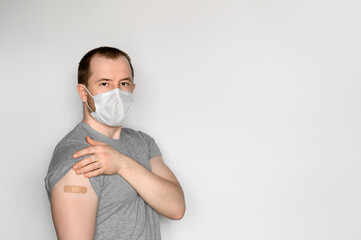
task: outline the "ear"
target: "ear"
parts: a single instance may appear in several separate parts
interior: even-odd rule
[[[133,87],[132,94],[135,88],[136,84],[133,84]]]
[[[85,103],[87,100],[87,92],[84,86],[85,85],[79,84],[77,86],[77,90],[80,97],[83,103]]]

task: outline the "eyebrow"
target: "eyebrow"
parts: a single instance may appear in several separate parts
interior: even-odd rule
[[[113,81],[111,79],[103,78],[96,80],[96,82],[105,81]],[[131,81],[131,79],[129,78],[123,78],[125,79],[121,79],[121,81]]]
[[[112,81],[110,79],[102,78],[97,80],[96,81],[96,82],[105,81]]]
[[[128,76],[128,78],[121,79],[121,81],[131,81],[131,80]]]

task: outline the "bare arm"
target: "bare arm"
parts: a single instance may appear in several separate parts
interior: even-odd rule
[[[88,240],[93,239],[95,227],[98,202],[98,198],[91,185],[89,179],[88,179],[81,175],[77,175],[73,169],[70,169],[68,173],[55,185],[51,192],[51,200],[50,198],[52,216],[57,235],[59,240]],[[82,192],[86,189],[86,193],[66,192],[64,190],[65,186],[78,186]],[[66,187],[66,190],[72,190],[71,187]],[[77,191],[79,189],[76,187],[73,190]]]
[[[150,159],[150,162],[152,171],[149,171],[144,167],[133,159],[129,158],[122,162],[122,164],[118,172],[138,193],[151,207],[164,216],[169,218],[179,220],[184,216],[185,208],[185,203],[183,191],[178,181],[173,173],[166,165],[163,161],[162,156],[157,156]]]
[[[151,207],[164,216],[173,219],[180,219],[184,216],[185,208],[185,203],[183,191],[176,177],[163,161],[162,156],[157,156],[150,159],[151,171],[146,168],[135,160],[127,156],[122,154],[106,143],[96,141],[87,136],[87,141],[91,146],[83,149],[73,154],[74,159],[86,155],[90,155],[73,165],[73,168],[77,170],[77,174],[84,174],[85,177],[92,177],[104,174],[118,174],[124,178]]]

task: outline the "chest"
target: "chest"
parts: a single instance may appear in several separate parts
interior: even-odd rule
[[[117,207],[119,209],[125,209],[130,207],[138,201],[139,195],[131,185],[122,177],[118,174],[114,174],[112,175],[102,175],[102,193],[101,198],[99,204],[104,206],[104,207],[112,205]],[[149,159],[149,151],[146,145],[142,143],[131,143],[128,142],[111,146],[114,148],[119,152],[131,158],[139,163],[150,171],[151,169]]]
[[[151,168],[149,160],[149,149],[148,145],[144,142],[137,141],[131,140],[129,140],[122,143],[123,144],[118,144],[113,146],[117,151],[131,158],[139,163],[150,171],[151,171]]]

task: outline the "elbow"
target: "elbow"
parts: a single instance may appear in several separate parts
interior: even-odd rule
[[[178,195],[175,197],[170,201],[168,201],[168,215],[163,215],[172,220],[181,220],[184,216],[186,208],[185,200],[183,192],[180,186],[179,184],[179,186],[180,190]]]
[[[178,207],[176,211],[174,211],[174,213],[170,216],[169,217],[170,219],[175,220],[180,220],[184,217],[186,206],[185,208],[185,204],[182,204],[182,205]]]
[[[181,220],[183,217],[185,212],[180,212],[176,214],[172,217],[170,218],[173,220]]]

